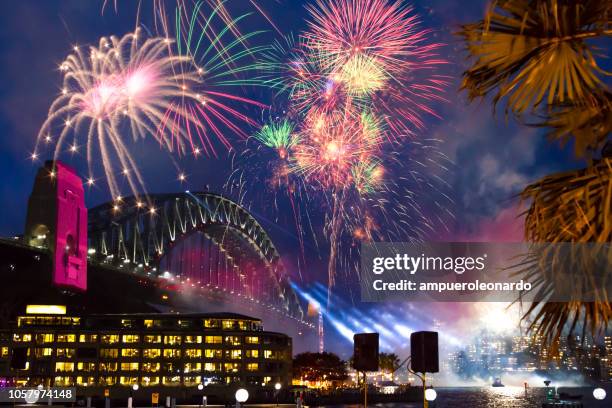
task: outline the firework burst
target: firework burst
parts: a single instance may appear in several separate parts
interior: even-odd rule
[[[425,239],[445,224],[451,215],[447,209],[451,202],[443,176],[449,167],[447,159],[438,153],[439,141],[417,139],[418,131],[424,129],[426,115],[438,116],[432,106],[442,100],[447,79],[436,72],[445,62],[436,54],[440,44],[429,42],[430,31],[420,28],[419,20],[411,8],[393,0],[319,0],[309,7],[308,29],[297,40],[292,36],[276,42],[263,53],[259,63],[261,83],[277,90],[277,96],[286,96],[294,139],[280,137],[280,128],[264,125],[254,137],[266,151],[275,151],[274,155],[268,162],[268,180],[291,180],[291,185],[304,190],[292,197],[307,197],[308,203],[317,203],[314,212],[318,218],[323,217],[323,232],[329,243],[328,276],[328,302],[339,270],[353,271],[360,242],[382,240],[417,241]],[[288,185],[274,182],[266,184],[274,188]]]
[[[153,37],[148,39],[139,29],[122,37],[103,37],[97,46],[78,47],[59,65],[63,76],[62,92],[53,103],[38,136],[37,149],[41,142],[56,141],[54,156],[58,157],[69,143],[72,153],[81,144],[86,144],[89,178],[94,179],[92,168],[94,155],[99,153],[112,197],[121,196],[117,174],[124,175],[133,194],[146,191],[142,177],[126,143],[131,135],[133,141],[153,136],[166,150],[180,154],[198,153],[216,154],[215,143],[220,142],[226,149],[231,149],[230,133],[248,137],[239,124],[255,123],[235,105],[262,105],[246,98],[223,91],[222,87],[231,85],[224,79],[230,70],[212,44],[202,53],[198,53],[198,63],[191,52],[179,53],[177,44],[169,38]],[[224,48],[229,56],[236,49],[231,45]],[[233,56],[232,61],[236,62],[240,57]],[[86,142],[79,142],[79,138],[84,138]]]
[[[195,91],[202,83],[192,59],[168,54],[168,41],[161,38],[146,38],[139,30],[120,38],[114,36],[100,39],[98,46],[78,47],[60,65],[60,70],[63,74],[63,86],[60,94],[52,104],[38,135],[38,145],[43,141],[55,140],[54,157],[59,156],[69,143],[72,152],[79,144],[79,136],[85,139],[90,179],[95,148],[99,150],[110,191],[114,198],[119,196],[119,185],[115,175],[120,173],[125,176],[133,192],[144,191],[144,185],[141,175],[126,145],[126,134],[130,134],[134,141],[152,135],[168,150],[184,151],[186,147],[193,144],[193,136],[182,128],[174,126],[172,120],[181,119],[192,124],[201,133],[205,132],[196,116],[185,112],[184,105],[199,105],[203,102]],[[121,166],[118,170],[114,164],[116,158]]]

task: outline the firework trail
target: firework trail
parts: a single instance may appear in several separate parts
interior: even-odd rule
[[[276,42],[265,56],[261,64],[267,84],[289,95],[298,109],[309,110],[313,104],[322,109],[332,109],[346,102],[371,110],[386,123],[386,137],[393,141],[402,136],[414,136],[425,127],[424,116],[429,115],[437,116],[431,105],[436,102],[445,101],[443,94],[450,78],[437,72],[448,62],[436,55],[442,44],[430,42],[431,31],[420,27],[420,20],[411,7],[386,0],[342,0],[335,2],[318,0],[316,4],[307,6],[310,16],[307,29],[297,41],[292,37]]]
[[[420,141],[415,137],[425,126],[425,115],[437,116],[431,105],[444,99],[442,94],[448,79],[437,71],[446,62],[436,55],[441,44],[430,42],[430,31],[420,28],[419,18],[411,8],[397,1],[379,0],[319,0],[307,8],[309,13],[308,28],[297,40],[291,36],[276,42],[263,55],[260,64],[262,82],[286,97],[299,119],[294,122],[294,132],[299,135],[298,141],[290,147],[287,156],[292,177],[299,177],[308,197],[316,197],[324,214],[325,235],[329,241],[328,285],[330,298],[338,267],[354,261],[358,242],[393,239],[407,241],[423,240],[447,221],[450,202],[443,175],[448,168],[448,160],[437,153],[438,141]]]
[[[248,115],[240,111],[239,107],[252,106],[263,109],[268,107],[254,100],[223,90],[231,88],[238,89],[244,86],[257,84],[257,80],[246,75],[258,69],[258,65],[251,61],[251,57],[268,49],[266,46],[245,47],[246,42],[264,31],[254,31],[234,37],[231,28],[237,26],[240,21],[249,15],[243,15],[229,21],[229,24],[219,31],[212,29],[215,18],[219,16],[219,5],[206,16],[202,13],[203,2],[197,2],[189,18],[179,5],[175,12],[175,33],[177,41],[176,53],[194,60],[198,66],[198,71],[203,77],[204,85],[201,96],[203,109],[199,109],[199,114],[218,139],[225,142],[226,147],[231,148],[222,131],[215,123],[220,122],[224,127],[246,139],[248,135],[239,124],[258,125]],[[184,126],[189,130],[191,124],[185,122]]]
[[[236,109],[235,104],[262,106],[257,102],[220,90],[237,80],[226,81],[224,77],[232,72],[211,44],[204,53],[198,53],[198,62],[190,52],[182,53],[177,52],[179,45],[169,38],[154,37],[148,38],[139,29],[122,37],[103,37],[97,46],[78,47],[59,65],[63,76],[63,86],[61,92],[52,104],[47,117],[40,130],[34,155],[43,143],[55,142],[55,159],[67,148],[73,153],[77,151],[80,137],[85,139],[86,152],[90,184],[94,180],[92,168],[95,156],[99,153],[109,189],[114,200],[121,196],[117,174],[123,174],[133,194],[138,195],[146,190],[143,179],[126,143],[130,138],[134,141],[153,136],[167,151],[197,156],[201,153],[215,154],[215,142],[219,142],[229,150],[232,146],[224,128],[235,134],[246,136],[239,123],[253,124],[250,118]],[[231,45],[223,47],[230,55],[235,51],[235,47]],[[235,62],[241,58],[234,56],[231,60]]]
[[[60,94],[51,105],[48,115],[39,132],[37,146],[45,142],[55,141],[54,158],[58,157],[70,143],[69,151],[75,152],[79,145],[78,136],[84,136],[89,166],[89,178],[93,180],[92,170],[93,158],[96,147],[99,151],[111,195],[115,198],[120,196],[116,173],[120,172],[125,175],[131,189],[135,193],[144,190],[143,179],[129,151],[125,135],[128,130],[133,140],[142,139],[150,135],[155,137],[161,145],[171,151],[183,151],[194,143],[192,135],[173,124],[178,118],[193,125],[203,135],[205,131],[196,116],[185,112],[183,107],[190,104],[199,105],[203,102],[194,90],[203,82],[192,59],[167,54],[169,41],[161,38],[146,38],[139,29],[120,38],[114,36],[101,38],[98,46],[78,47],[60,65],[60,70],[63,74],[63,86]],[[116,171],[113,159],[118,160],[121,167]]]
[[[151,0],[150,2],[158,33],[165,35],[167,37],[173,32],[171,23],[169,18],[173,14],[167,10],[177,8],[183,11],[188,15],[191,8],[198,8],[203,2],[212,9],[217,10],[222,19],[236,37],[242,36],[237,26],[230,26],[233,19],[227,7],[229,0]],[[247,0],[251,7],[264,17],[269,24],[280,34],[280,31],[263,7],[255,0]],[[102,6],[102,14],[112,2],[114,12],[119,13],[119,0],[104,0]],[[139,1],[139,10],[142,3]],[[200,12],[205,13],[202,9]]]
[[[292,171],[292,156],[296,147],[300,142],[300,136],[295,127],[294,116],[283,110],[278,115],[273,108],[262,112],[262,119],[263,125],[246,142],[243,149],[237,149],[232,161],[232,172],[225,185],[225,191],[230,195],[235,197],[237,202],[248,208],[255,203],[259,211],[268,211],[275,217],[275,222],[279,224],[279,219],[284,213],[281,209],[291,207],[291,218],[281,222],[295,225],[295,237],[299,244],[302,264],[306,263],[305,258],[304,239],[307,229],[313,239],[315,235],[311,221],[306,210],[309,200],[304,180]],[[301,277],[301,268],[297,269]]]

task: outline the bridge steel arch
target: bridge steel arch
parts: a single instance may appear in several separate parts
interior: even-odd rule
[[[163,279],[197,283],[203,287],[210,286],[263,303],[296,319],[303,320],[304,313],[284,268],[277,250],[267,233],[259,223],[244,207],[221,195],[205,192],[187,192],[172,194],[152,194],[141,200],[135,197],[122,198],[120,202],[105,203],[89,210],[88,225],[89,260]],[[203,243],[199,249],[200,255],[209,259],[198,267],[199,272],[179,270],[167,271],[161,269],[160,265],[169,265],[168,257],[181,249],[181,243],[196,234],[200,235],[199,242]],[[203,275],[204,263],[208,273]]]

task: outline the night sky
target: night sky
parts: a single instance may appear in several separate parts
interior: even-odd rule
[[[461,42],[453,34],[462,23],[472,22],[482,17],[486,1],[423,0],[413,2],[416,12],[422,16],[426,27],[433,29],[437,40],[446,43],[441,54],[452,63],[445,69],[452,78],[446,96],[450,103],[437,106],[442,119],[430,118],[423,136],[442,139],[442,149],[455,163],[448,180],[453,190],[455,221],[449,224],[451,232],[443,234],[447,240],[515,241],[522,238],[521,223],[516,195],[526,184],[548,173],[582,166],[572,156],[572,146],[548,145],[541,130],[516,125],[513,120],[506,120],[501,111],[494,117],[488,100],[468,105],[465,94],[458,92],[462,72],[467,66]],[[102,12],[102,1],[64,0],[21,0],[4,3],[0,17],[0,170],[3,175],[0,196],[3,205],[0,220],[0,235],[9,236],[21,233],[25,221],[26,203],[39,162],[34,163],[29,159],[37,133],[46,116],[50,104],[59,92],[62,80],[57,66],[76,44],[95,44],[101,36],[122,35],[135,29],[138,1],[119,1],[117,14],[112,3]],[[195,191],[209,185],[211,190],[221,192],[230,168],[229,154],[221,152],[218,158],[180,158],[180,168],[189,177],[184,184],[177,180],[178,171],[167,154],[152,140],[137,141],[133,153],[150,192]],[[292,272],[296,276],[297,243],[290,217],[274,215],[267,209],[253,206],[252,210],[268,229]],[[261,0],[260,3],[283,33],[298,33],[305,25],[305,2],[290,0]],[[324,251],[315,251],[313,243],[307,240],[310,263],[300,266],[303,278],[299,284],[308,289],[325,278]],[[269,32],[257,41],[272,41],[279,36],[260,14],[254,13],[239,26],[244,31],[263,29]],[[361,305],[346,289],[351,284],[339,282],[338,292],[347,304],[373,314],[385,305]],[[102,182],[86,194],[87,205],[91,206],[109,200],[109,193]],[[86,175],[85,157],[65,152],[61,158]],[[142,26],[154,30],[149,1],[144,1],[139,15]],[[245,0],[229,0],[230,9],[237,14],[253,11]],[[457,312],[441,306],[438,319],[457,320]],[[389,313],[401,314],[402,305],[391,305]],[[253,91],[252,97],[270,98],[267,94]],[[330,327],[330,340],[339,333]],[[412,326],[428,328],[426,322]]]

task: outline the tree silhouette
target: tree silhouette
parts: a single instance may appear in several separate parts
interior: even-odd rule
[[[305,352],[295,356],[293,362],[293,374],[295,378],[311,381],[344,381],[347,377],[346,362],[336,355],[328,352],[319,353]]]

